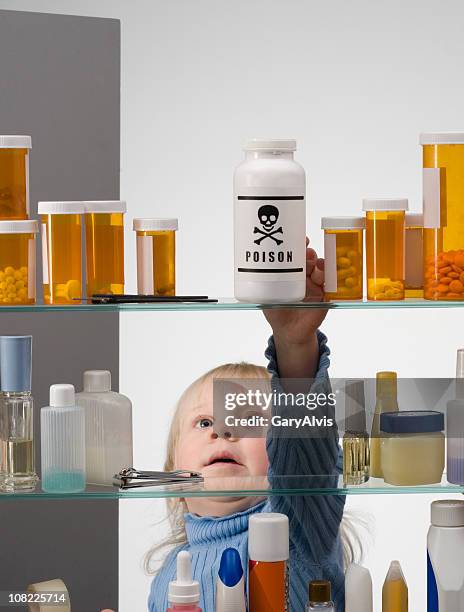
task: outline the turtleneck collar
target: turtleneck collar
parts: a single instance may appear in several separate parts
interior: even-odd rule
[[[185,525],[188,543],[192,546],[195,545],[210,544],[216,541],[222,541],[229,538],[240,535],[248,530],[249,516],[257,512],[261,512],[266,503],[266,499],[258,504],[244,511],[222,517],[202,517],[189,513],[185,514]]]

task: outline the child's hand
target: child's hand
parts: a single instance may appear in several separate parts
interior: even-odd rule
[[[263,311],[273,330],[277,353],[280,376],[291,378],[310,378],[314,376],[318,361],[318,348],[316,332],[327,314],[327,308],[272,308]],[[306,254],[306,296],[304,301],[322,302],[324,298],[323,286],[324,282],[324,260],[318,258],[314,249],[308,247]],[[307,247],[310,240],[307,238]]]
[[[277,308],[273,309],[267,309],[263,311],[274,332],[274,336],[284,336],[288,342],[297,342],[295,343],[307,342],[309,336],[316,331],[326,316],[327,310],[323,309],[301,308],[292,308],[286,309]],[[322,302],[324,298],[323,283],[324,285],[324,260],[318,258],[314,249],[308,247],[306,253],[306,295],[304,301]],[[309,245],[309,238],[305,240]]]

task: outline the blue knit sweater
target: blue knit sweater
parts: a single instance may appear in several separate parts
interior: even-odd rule
[[[240,553],[244,570],[248,569],[248,520],[251,515],[258,512],[280,512],[289,516],[290,544],[289,572],[290,578],[290,612],[303,612],[307,597],[309,581],[316,579],[330,580],[336,612],[344,612],[344,581],[339,527],[343,512],[345,497],[335,495],[272,495],[265,501],[245,511],[224,517],[200,517],[190,513],[185,515],[187,543],[183,548],[189,550],[192,555],[194,578],[200,582],[202,596],[200,606],[204,612],[215,612],[215,588],[221,554],[226,547],[236,547]],[[318,476],[314,480],[318,488],[336,486],[341,466],[341,454],[336,427],[328,430],[327,438],[287,438],[272,430],[267,438],[267,451],[270,463],[269,474],[270,485],[275,488],[286,487],[285,478],[299,475]],[[175,579],[178,548],[170,553],[152,583],[148,606],[150,612],[166,612],[167,603],[168,582]],[[327,346],[327,338],[318,331],[320,356],[318,370],[310,392],[330,392],[328,373],[330,351]],[[265,354],[269,361],[268,369],[272,375],[272,387],[281,391],[274,342],[271,337]],[[298,485],[291,477],[287,489]]]

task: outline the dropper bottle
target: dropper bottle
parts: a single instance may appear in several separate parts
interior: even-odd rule
[[[351,485],[361,485],[369,479],[370,456],[369,443],[369,437],[366,430],[366,418],[365,405],[364,380],[347,380],[345,387],[345,433],[343,439],[343,476],[344,486]]]
[[[451,400],[447,403],[446,418],[447,445],[447,481],[453,484],[464,485],[464,349],[458,349],[456,363],[456,399]]]
[[[382,591],[382,612],[408,612],[408,589],[399,561],[392,561],[385,580]]]
[[[179,552],[177,556],[177,575],[176,580],[169,583],[168,596],[169,607],[166,612],[180,611],[185,612],[203,612],[198,606],[200,599],[200,589],[199,582],[192,579],[192,561],[191,554],[185,550]]]
[[[323,580],[317,580],[309,582],[309,600],[305,608],[305,612],[335,612],[334,604],[331,598],[331,586],[330,582]]]
[[[385,412],[394,412],[399,410],[397,398],[397,376],[396,372],[388,371],[377,372],[376,379],[376,403],[371,432],[370,459],[370,473],[372,477],[383,478],[383,473],[381,467],[381,446],[380,415]]]

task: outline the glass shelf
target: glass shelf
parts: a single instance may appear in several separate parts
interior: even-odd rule
[[[384,483],[381,479],[372,478],[364,485],[343,487],[342,477],[312,476],[276,477],[272,490],[263,478],[211,479],[204,483],[187,486],[178,484],[132,489],[123,491],[109,486],[89,486],[84,492],[65,494],[54,494],[43,492],[40,488],[40,483],[35,492],[0,493],[0,501],[53,499],[61,500],[100,499],[119,500],[194,497],[222,497],[287,495],[285,496],[334,495],[412,494],[464,494],[464,486],[453,485],[443,481],[434,485],[412,486],[395,486]]]
[[[106,304],[49,305],[39,304],[35,305],[19,306],[10,305],[0,306],[0,312],[55,312],[59,311],[76,312],[133,312],[156,311],[221,311],[244,310],[261,310],[267,308],[319,308],[351,310],[358,309],[388,309],[433,308],[464,308],[464,301],[435,301],[412,298],[399,301],[383,301],[375,302],[366,300],[321,302],[302,302],[282,304],[269,304],[265,305],[254,303],[247,303],[239,302],[232,298],[219,298],[218,303],[162,303],[122,304],[118,305]]]

